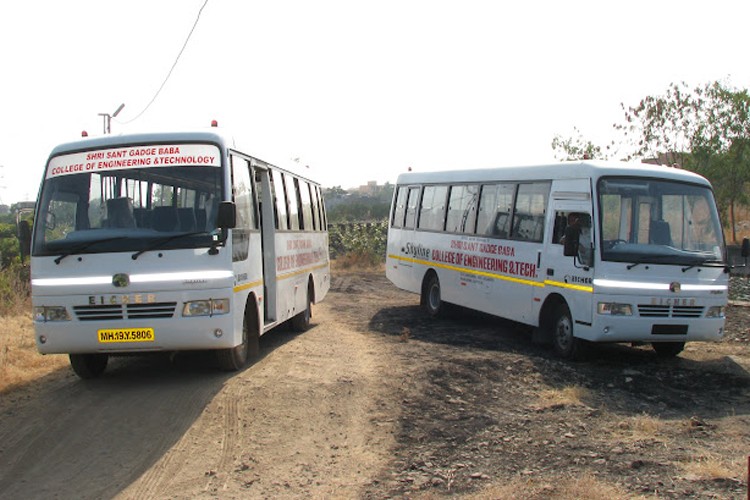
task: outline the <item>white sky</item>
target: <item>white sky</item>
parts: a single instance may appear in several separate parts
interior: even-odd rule
[[[555,134],[571,136],[576,125],[585,137],[603,143],[614,137],[611,124],[622,121],[621,102],[633,106],[644,96],[664,93],[670,82],[686,81],[691,88],[718,79],[740,88],[750,88],[748,21],[750,1],[578,1],[306,0],[209,0],[185,52],[159,97],[140,118],[127,124],[147,106],[175,60],[204,0],[32,0],[2,3],[0,11],[0,203],[35,199],[47,155],[56,144],[78,139],[82,130],[100,136],[104,125],[98,113],[113,113],[122,102],[126,107],[112,123],[112,133],[202,128],[214,119],[235,137],[241,150],[281,166],[297,157],[324,186],[356,187],[370,180],[395,182],[399,172],[533,163],[553,159],[551,142]]]

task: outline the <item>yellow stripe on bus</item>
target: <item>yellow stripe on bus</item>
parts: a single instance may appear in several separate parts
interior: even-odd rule
[[[388,257],[394,259],[407,262],[425,265],[461,272],[474,275],[489,277],[495,279],[517,283],[537,287],[545,287],[544,283],[535,281],[518,278],[466,268],[428,261],[393,255],[389,255]]]
[[[256,286],[261,286],[263,283],[263,279],[255,281],[254,282],[246,283],[233,287],[233,292],[237,293],[238,292],[251,288],[258,287]]]
[[[579,285],[573,284],[555,281],[549,280],[545,280],[544,285],[551,286],[568,289],[580,291],[591,293],[593,293],[593,286]]]
[[[286,279],[302,274],[316,270],[328,267],[330,262],[326,261],[324,263],[314,266],[295,271],[283,274],[277,276],[277,281]]]

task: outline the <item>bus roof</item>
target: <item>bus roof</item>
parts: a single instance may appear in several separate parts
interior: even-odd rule
[[[158,143],[183,142],[211,142],[231,147],[233,141],[225,135],[214,130],[209,131],[167,132],[160,132],[114,135],[108,135],[90,138],[84,138],[80,140],[61,144],[52,149],[50,157],[60,154],[127,145],[134,145]]]
[[[61,144],[52,149],[49,159],[58,155],[124,146],[134,146],[163,143],[167,144],[200,142],[218,144],[222,150],[231,149],[246,156],[250,156],[262,165],[280,170],[306,180],[314,184],[320,185],[317,181],[310,179],[304,172],[297,172],[295,168],[288,166],[282,167],[263,160],[236,147],[234,138],[220,129],[212,128],[208,130],[155,132],[112,135],[108,135],[90,138],[86,138]]]
[[[695,173],[679,168],[635,162],[603,161],[583,161],[579,162],[564,162],[540,165],[512,166],[490,168],[423,172],[412,172],[399,174],[397,181],[397,185],[445,182],[523,181],[589,178],[594,179],[604,176],[632,176],[669,179],[706,185],[710,187],[710,183],[703,177]]]

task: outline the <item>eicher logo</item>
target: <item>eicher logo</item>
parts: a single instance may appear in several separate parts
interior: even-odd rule
[[[584,277],[572,275],[566,275],[564,279],[566,283],[583,284],[589,285],[593,283],[592,277]]]
[[[411,243],[407,243],[405,247],[401,249],[402,253],[415,258],[429,259],[430,253],[430,249],[425,247],[420,244],[415,246]]]

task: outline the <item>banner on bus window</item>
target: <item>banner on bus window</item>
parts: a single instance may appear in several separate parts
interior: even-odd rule
[[[137,168],[193,166],[210,166],[219,167],[221,161],[219,148],[213,145],[201,144],[162,144],[158,145],[133,146],[94,150],[57,156],[50,159],[46,174],[47,178],[83,173],[104,173],[110,171]]]

